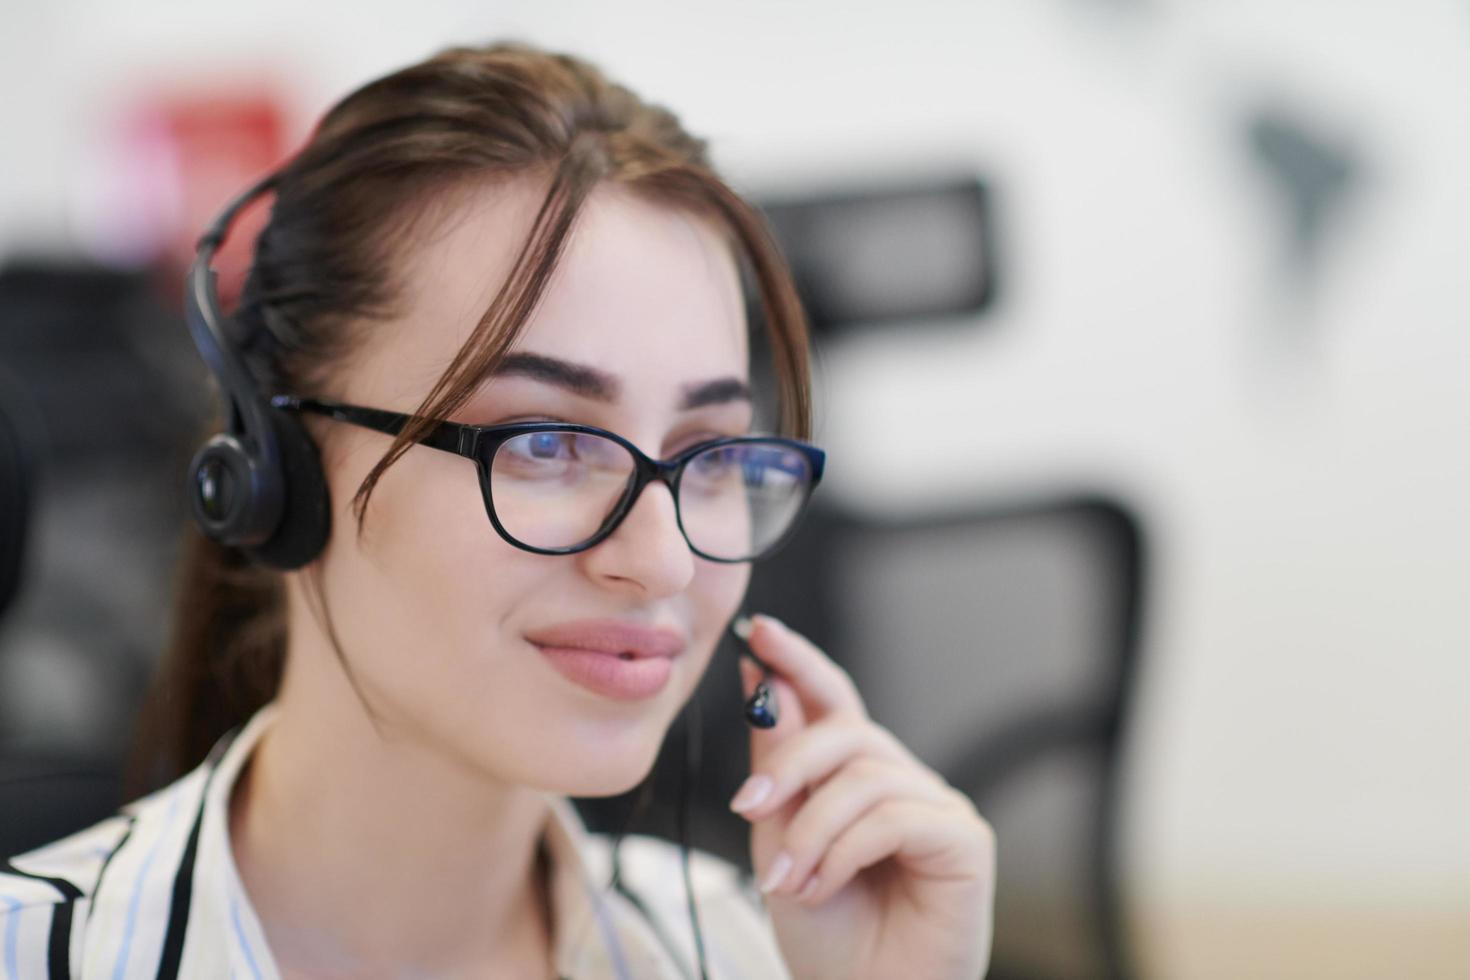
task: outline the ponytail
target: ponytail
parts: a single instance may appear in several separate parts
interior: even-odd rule
[[[220,736],[247,720],[255,711],[273,698],[279,688],[284,660],[286,630],[280,573],[253,564],[238,550],[217,544],[191,525],[186,530],[178,568],[170,639],[143,705],[125,778],[125,795],[130,799],[175,779],[200,763]]]

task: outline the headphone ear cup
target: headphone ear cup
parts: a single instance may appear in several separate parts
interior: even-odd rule
[[[273,501],[279,497],[279,488],[270,484],[271,474],[261,469],[233,434],[214,435],[195,454],[190,464],[187,491],[194,518],[206,535],[222,545],[239,547],[245,541],[256,539],[269,532],[276,524]]]
[[[330,496],[316,445],[300,420],[278,409],[268,410],[281,456],[284,497],[281,520],[275,533],[263,544],[245,550],[253,559],[268,566],[288,570],[306,565],[320,554],[330,534],[331,520]]]

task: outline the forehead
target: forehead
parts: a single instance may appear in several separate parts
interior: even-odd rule
[[[736,265],[730,248],[712,221],[682,209],[650,202],[624,187],[603,183],[585,201],[554,272],[514,348],[598,367],[623,379],[622,390],[666,397],[689,381],[718,376],[748,376],[747,324]],[[403,257],[401,315],[375,332],[364,368],[348,383],[366,398],[365,384],[380,397],[418,400],[448,366],[511,272],[544,197],[545,183],[529,179],[456,191],[439,204],[443,211]]]

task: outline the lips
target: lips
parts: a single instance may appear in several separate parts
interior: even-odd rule
[[[539,646],[573,649],[612,655],[630,654],[633,659],[655,657],[668,658],[678,655],[686,644],[680,632],[667,628],[649,627],[617,620],[584,620],[562,624],[527,634],[527,639]]]
[[[672,672],[672,659],[682,653],[686,644],[684,636],[676,630],[613,620],[583,620],[558,625],[528,633],[526,637],[564,677],[584,688],[615,700],[636,700],[653,696],[666,685]]]

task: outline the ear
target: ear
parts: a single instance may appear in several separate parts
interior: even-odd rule
[[[284,496],[282,518],[275,534],[263,544],[248,551],[254,559],[272,567],[288,570],[298,568],[314,560],[324,548],[330,534],[331,522],[330,497],[317,446],[299,418],[278,409],[270,409],[269,417],[274,428],[281,456]]]

